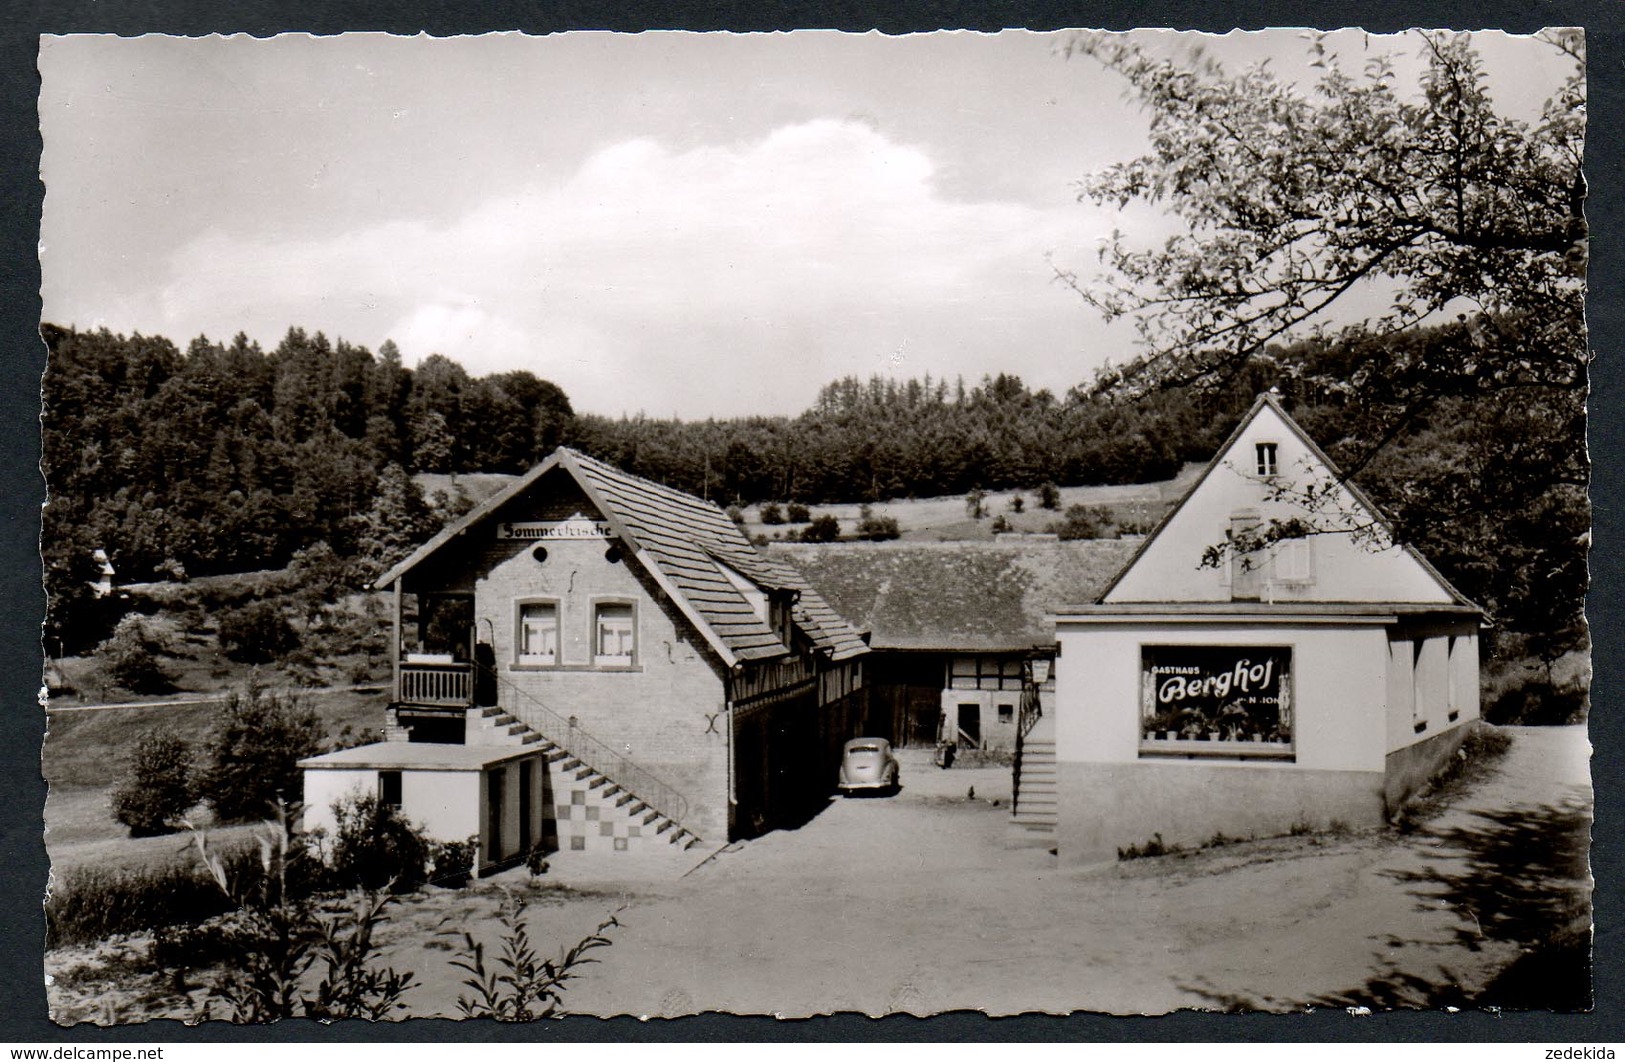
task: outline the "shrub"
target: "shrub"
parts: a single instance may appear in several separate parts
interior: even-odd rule
[[[137,615],[129,614],[120,619],[109,638],[97,647],[98,666],[105,678],[113,684],[137,693],[159,693],[171,690],[174,675],[157,657],[169,647],[162,635]]]
[[[1009,532],[1012,528],[1012,526],[1007,518],[1004,514],[999,514],[995,518],[991,526],[991,531],[996,534]]]
[[[1138,845],[1117,848],[1117,856],[1120,862],[1143,858],[1153,858],[1176,853],[1180,851],[1179,845],[1166,844],[1163,840],[1162,835],[1158,832],[1153,834],[1152,839]]]
[[[736,524],[741,525],[745,523],[745,515],[742,508],[739,505],[735,504],[727,507],[726,512],[730,520]]]
[[[333,808],[337,826],[331,859],[333,874],[342,885],[374,890],[388,887],[394,892],[410,891],[426,881],[426,868],[431,856],[430,843],[421,830],[402,816],[397,807],[381,802],[375,794],[363,794],[337,802]]]
[[[280,657],[296,648],[299,643],[299,636],[277,605],[263,599],[223,613],[218,620],[219,639],[222,650],[229,659],[245,663],[265,663]]]
[[[466,883],[477,871],[475,864],[478,856],[478,835],[462,841],[430,843],[428,850],[428,861],[430,865],[428,876],[429,883],[446,887],[458,887]]]
[[[840,532],[838,520],[834,516],[825,514],[810,521],[807,527],[803,529],[800,535],[801,542],[832,542],[837,540]]]
[[[792,502],[787,505],[786,511],[787,521],[791,523],[807,523],[811,517],[809,507],[801,503]]]
[[[865,504],[861,507],[857,533],[860,538],[876,541],[890,540],[900,537],[899,525],[896,519],[888,516],[878,517],[874,515],[869,505]]]
[[[785,519],[780,507],[777,503],[766,503],[760,507],[760,521],[765,525],[780,525],[784,523]]]
[[[1050,525],[1050,530],[1063,540],[1114,538],[1118,537],[1111,510],[1103,506],[1090,506],[1075,504],[1067,508],[1064,520]]]
[[[525,1022],[562,1015],[562,995],[579,967],[598,961],[587,953],[613,944],[605,933],[620,924],[612,917],[599,924],[596,930],[559,955],[558,961],[542,959],[529,939],[526,917],[527,899],[511,894],[505,894],[498,917],[501,928],[500,949],[492,965],[487,965],[484,945],[464,931],[462,947],[450,964],[470,974],[462,983],[474,994],[458,996],[457,1005],[464,1018],[487,1017],[506,1022]]]
[[[132,836],[152,835],[171,829],[196,801],[196,792],[191,775],[193,752],[191,744],[169,730],[159,730],[145,736],[138,742],[130,769],[124,781],[114,792],[112,802],[116,820],[130,828]]]
[[[393,898],[385,894],[363,893],[324,909],[297,892],[288,873],[307,858],[291,835],[285,808],[278,807],[278,818],[259,838],[264,871],[256,887],[241,887],[200,836],[198,849],[218,891],[235,908],[220,924],[235,961],[213,979],[199,1020],[207,1020],[209,1003],[223,1001],[237,1022],[268,1022],[299,1015],[327,1022],[347,1018],[382,1019],[405,1007],[400,998],[414,985],[413,974],[372,964],[375,934],[385,921],[383,912]],[[319,961],[324,975],[312,986],[308,973]]]
[[[223,821],[243,821],[263,818],[281,800],[296,800],[302,789],[298,760],[322,752],[323,725],[315,712],[304,707],[296,696],[281,696],[251,684],[245,691],[230,694],[209,738],[207,762],[198,790]]]
[[[1044,482],[1038,489],[1038,493],[1040,504],[1043,509],[1054,511],[1059,509],[1060,503],[1060,491],[1053,482]]]
[[[980,520],[986,513],[985,505],[987,494],[984,490],[978,488],[970,491],[965,498],[966,513],[973,519]]]
[[[1025,498],[1020,494],[1016,494],[1010,499],[1009,506],[1010,511],[1018,515],[1024,512],[1025,506]]]

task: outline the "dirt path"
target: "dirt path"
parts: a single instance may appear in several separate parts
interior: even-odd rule
[[[1425,830],[1401,838],[1385,832],[1337,840],[1293,837],[1088,871],[1060,870],[1042,853],[1006,850],[1002,844],[1008,785],[999,771],[910,773],[910,787],[895,801],[840,801],[799,831],[771,835],[716,860],[668,895],[631,904],[617,945],[571,995],[571,1009],[598,1014],[673,1015],[711,1009],[799,1016],[835,1011],[932,1013],[965,1007],[996,1013],[1089,1010],[1142,1014],[1238,1004],[1279,1010],[1337,997],[1383,977],[1478,987],[1519,953],[1515,944],[1482,937],[1467,944],[1459,902],[1438,895],[1437,881],[1415,879],[1424,869],[1458,877],[1470,864],[1443,839],[1514,809],[1589,805],[1588,747],[1583,728],[1513,729],[1514,744],[1498,770]],[[974,783],[978,800],[963,798]]]

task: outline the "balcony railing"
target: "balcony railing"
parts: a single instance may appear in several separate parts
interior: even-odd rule
[[[431,705],[467,706],[472,704],[472,669],[469,663],[423,663],[413,662],[401,664],[399,698],[402,703]]]

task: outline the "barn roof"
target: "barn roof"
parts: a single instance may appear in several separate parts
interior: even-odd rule
[[[1063,604],[1094,598],[1124,564],[1136,546],[1132,540],[1058,540],[1008,537],[988,542],[773,544],[768,556],[790,562],[840,615],[871,632],[870,645],[875,649],[1016,651],[1055,642],[1054,612]]]
[[[415,566],[490,517],[555,469],[572,477],[599,510],[628,550],[727,664],[785,656],[790,651],[719,566],[726,565],[767,590],[800,590],[802,597],[791,613],[794,621],[816,646],[839,660],[867,651],[859,635],[792,571],[762,556],[729,517],[716,505],[661,484],[623,472],[613,466],[562,446],[550,457],[435,536],[376,582],[380,588],[389,586]]]

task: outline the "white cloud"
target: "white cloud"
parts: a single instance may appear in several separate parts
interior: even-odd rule
[[[755,141],[678,150],[645,138],[599,149],[564,183],[500,194],[446,227],[406,219],[318,239],[246,240],[213,230],[177,254],[162,313],[183,335],[212,322],[258,321],[277,332],[287,323],[326,328],[370,345],[392,336],[410,360],[438,350],[478,374],[521,365],[558,381],[582,409],[696,415],[792,411],[805,405],[818,385],[840,374],[884,369],[900,346],[909,351],[900,372],[1028,371],[1077,351],[1090,321],[1072,296],[1051,283],[1045,251],[1089,249],[1112,222],[1079,205],[1050,211],[1012,202],[962,202],[938,194],[932,160],[923,148],[894,142],[860,121],[819,120],[780,128]],[[1084,379],[1098,360],[1054,366],[1054,386]]]

